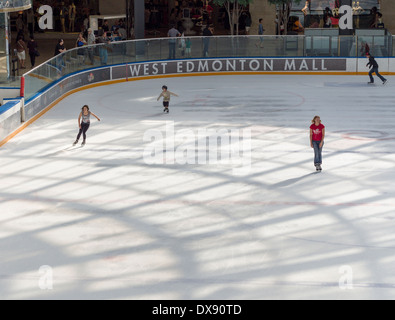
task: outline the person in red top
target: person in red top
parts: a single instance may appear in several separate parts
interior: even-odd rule
[[[325,127],[321,122],[321,120],[319,116],[315,116],[312,121],[312,125],[310,127],[310,144],[312,149],[313,147],[314,151],[314,164],[316,168],[316,171],[322,171],[322,149],[324,144],[325,132]]]

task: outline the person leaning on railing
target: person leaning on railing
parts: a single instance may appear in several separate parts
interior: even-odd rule
[[[85,61],[85,50],[80,47],[82,47],[86,45],[87,43],[83,36],[83,33],[79,33],[78,37],[75,44],[75,47],[80,49],[77,49],[77,55],[79,56],[80,64],[81,62],[84,63]]]
[[[61,70],[64,66],[64,62],[61,54],[65,52],[66,52],[66,48],[64,46],[64,41],[63,39],[59,39],[57,44],[55,48],[54,56],[57,57],[56,60],[56,66],[61,72]]]

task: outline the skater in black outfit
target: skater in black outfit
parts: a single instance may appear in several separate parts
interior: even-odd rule
[[[76,140],[73,145],[77,144],[81,136],[82,133],[83,137],[83,140],[82,145],[85,145],[86,141],[86,132],[88,131],[90,124],[90,117],[91,115],[95,117],[99,122],[100,120],[94,113],[89,111],[89,107],[88,105],[84,105],[78,119],[79,129],[80,127]]]
[[[369,61],[366,66],[370,68],[371,68],[369,72],[370,82],[367,83],[369,84],[373,84],[374,82],[373,73],[375,73],[382,81],[384,85],[387,81],[379,72],[378,69],[379,68],[378,64],[373,56],[368,53],[367,52],[366,56],[369,60]]]

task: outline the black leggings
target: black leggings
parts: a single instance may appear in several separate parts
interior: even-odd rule
[[[81,125],[81,127],[77,136],[77,140],[79,140],[81,136],[82,133],[83,135],[83,139],[86,140],[86,132],[88,131],[90,124],[91,123],[86,123],[82,122]]]
[[[30,53],[29,51],[30,60],[31,62],[31,66],[34,67],[35,65],[36,57],[36,53],[34,52]]]

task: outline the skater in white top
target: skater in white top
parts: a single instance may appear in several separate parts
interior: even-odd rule
[[[85,145],[86,141],[86,133],[89,128],[90,124],[90,117],[91,115],[95,117],[100,122],[100,118],[96,116],[93,112],[89,111],[89,107],[88,105],[84,105],[81,112],[80,113],[78,120],[79,130],[76,140],[73,144],[73,146],[77,144],[81,136],[81,134],[83,135],[83,139],[82,146]]]
[[[163,97],[163,102],[164,110],[163,112],[169,113],[169,104],[171,95],[178,97],[178,95],[169,91],[168,92],[168,87],[164,85],[163,87],[162,85],[162,92],[157,99],[158,102],[160,98]]]

